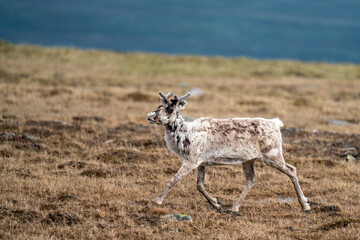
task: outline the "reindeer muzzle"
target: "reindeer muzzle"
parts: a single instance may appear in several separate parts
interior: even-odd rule
[[[151,123],[155,123],[156,112],[155,114],[155,112],[151,112],[147,114],[147,120]]]

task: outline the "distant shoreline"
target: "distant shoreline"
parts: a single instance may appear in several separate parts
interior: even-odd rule
[[[229,59],[227,60],[245,59],[253,61],[261,61],[284,62],[296,62],[306,64],[318,64],[341,65],[360,65],[360,63],[352,62],[342,62],[320,61],[314,61],[310,60],[308,61],[293,59],[285,59],[278,58],[280,59],[272,58],[259,58],[244,56],[233,56],[211,55],[193,54],[171,53],[160,52],[144,51],[129,51],[115,50],[108,48],[92,48],[80,47],[72,45],[42,45],[38,44],[18,43],[14,43],[10,41],[0,38],[0,44],[9,44],[15,46],[22,46],[43,48],[66,49],[74,49],[84,51],[92,51],[107,52],[123,54],[145,54],[157,56],[161,56],[184,57],[195,57],[204,58]]]

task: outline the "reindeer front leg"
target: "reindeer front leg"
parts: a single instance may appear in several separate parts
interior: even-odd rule
[[[154,201],[160,205],[162,204],[163,199],[168,191],[180,180],[194,169],[198,168],[197,167],[197,165],[194,165],[190,163],[183,163],[183,164],[176,174],[175,174],[167,184],[165,188],[162,193],[155,198]]]

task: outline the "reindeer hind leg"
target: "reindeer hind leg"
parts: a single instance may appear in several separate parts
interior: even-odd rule
[[[310,206],[308,202],[308,200],[304,195],[299,183],[296,172],[296,168],[290,164],[286,163],[281,152],[281,150],[278,155],[266,154],[264,156],[261,160],[268,165],[275,168],[280,171],[286,174],[291,180],[294,186],[297,196],[299,202],[304,212],[309,212],[310,210]]]

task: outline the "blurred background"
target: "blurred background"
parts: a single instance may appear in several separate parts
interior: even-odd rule
[[[196,1],[187,0],[179,1],[153,0],[95,0],[91,1],[79,0],[65,0],[61,1],[49,0],[0,0],[0,37],[13,43],[36,44],[50,46],[73,46],[83,48],[106,49],[120,51],[134,51],[179,54],[234,57],[243,56],[259,59],[291,59],[305,61],[345,62],[360,63],[360,0],[274,0],[242,1],[218,0]]]

